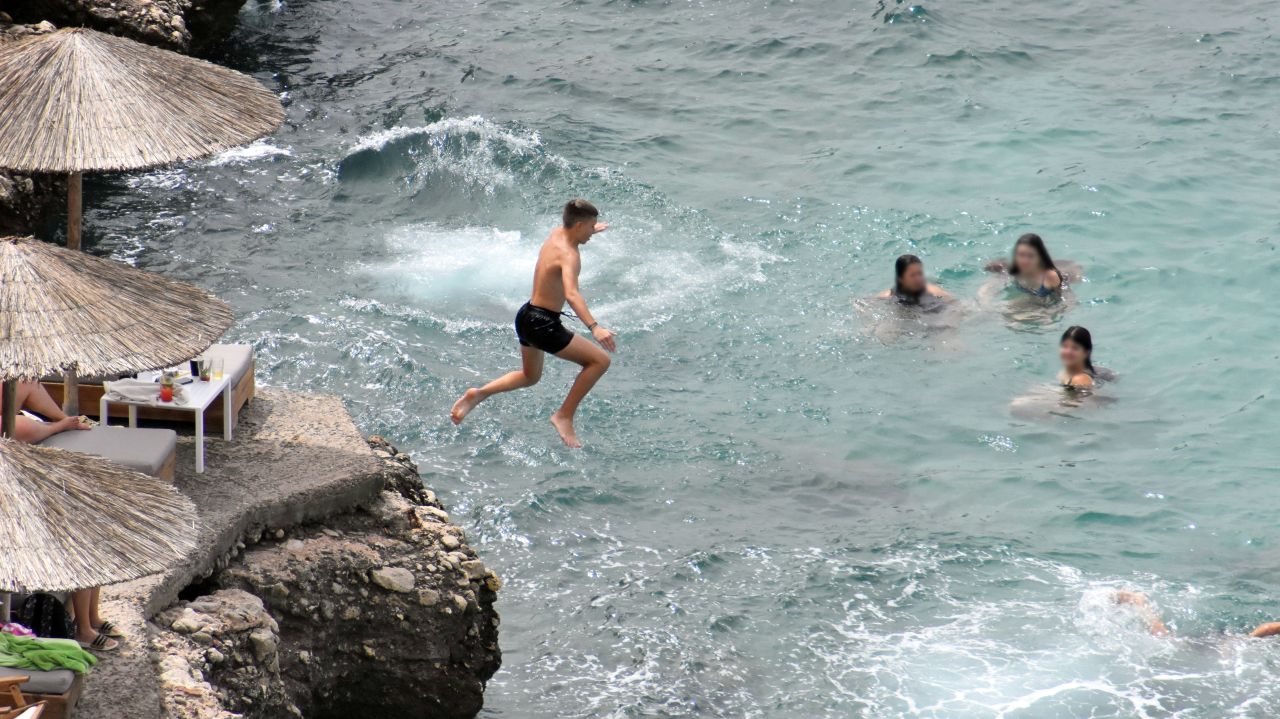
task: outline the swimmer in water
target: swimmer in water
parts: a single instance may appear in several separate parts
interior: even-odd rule
[[[1034,233],[1027,233],[1020,236],[1015,243],[1011,260],[995,260],[984,266],[987,271],[1009,275],[1014,280],[1013,285],[1020,291],[1032,296],[1041,298],[1060,297],[1070,282],[1081,276],[1082,270],[1078,264],[1069,260],[1054,261],[1041,237]]]
[[[896,259],[895,266],[895,282],[893,287],[884,291],[877,296],[882,299],[892,299],[904,305],[920,305],[926,299],[946,301],[953,299],[950,294],[927,281],[922,260],[915,255],[905,254]]]
[[[564,206],[561,226],[554,229],[541,248],[534,270],[534,281],[531,299],[520,308],[515,319],[515,328],[522,355],[522,368],[508,373],[479,388],[470,388],[452,407],[451,420],[458,425],[479,403],[493,395],[535,385],[542,376],[545,353],[579,364],[582,368],[561,407],[551,416],[550,421],[566,445],[572,448],[580,448],[582,444],[577,437],[573,422],[578,405],[609,368],[611,361],[607,353],[616,351],[615,335],[594,319],[578,287],[581,265],[580,248],[596,234],[608,229],[608,224],[598,222],[598,210],[584,199],[574,199]],[[591,333],[599,348],[561,324],[562,310],[566,301]]]
[[[1117,590],[1112,595],[1112,601],[1118,605],[1126,605],[1135,607],[1139,616],[1147,626],[1148,631],[1154,636],[1170,636],[1170,631],[1148,597],[1141,591]],[[1248,635],[1253,638],[1263,638],[1280,634],[1280,622],[1267,622],[1257,626]]]
[[[1118,376],[1115,372],[1105,367],[1095,366],[1092,361],[1093,344],[1090,332],[1082,326],[1072,326],[1061,335],[1059,351],[1062,368],[1057,378],[1058,387],[1043,386],[1013,400],[1009,408],[1017,417],[1034,418],[1060,414],[1060,410],[1082,408],[1087,404],[1096,406],[1109,404],[1116,400],[1103,394],[1093,394],[1097,384],[1116,380]]]
[[[1022,291],[1038,298],[1060,297],[1067,282],[1055,265],[1041,237],[1033,233],[1027,233],[1018,238],[1015,244],[1012,261],[1008,270],[1014,281],[1013,285]]]
[[[1059,377],[1060,383],[1066,388],[1074,390],[1090,390],[1094,385],[1094,379],[1097,374],[1091,359],[1093,345],[1090,332],[1086,328],[1079,326],[1072,326],[1065,331],[1060,340],[1060,358],[1064,368]]]

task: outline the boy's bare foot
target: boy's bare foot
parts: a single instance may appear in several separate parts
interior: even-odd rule
[[[454,424],[461,424],[465,418],[484,398],[479,388],[472,388],[467,390],[461,398],[456,401],[451,410],[451,419]]]
[[[573,448],[580,448],[583,446],[576,436],[571,418],[562,417],[558,412],[550,417],[550,421],[556,429],[561,438],[568,447]]]

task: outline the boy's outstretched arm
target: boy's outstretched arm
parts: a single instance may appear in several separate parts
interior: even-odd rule
[[[577,253],[572,253],[565,261],[562,266],[562,278],[566,300],[577,316],[588,328],[597,342],[608,351],[612,352],[616,351],[616,343],[613,332],[600,325],[595,319],[588,308],[585,300],[579,291],[578,282],[581,266],[581,260]]]
[[[1268,622],[1260,625],[1251,632],[1249,636],[1256,638],[1270,637],[1280,633],[1280,622]]]

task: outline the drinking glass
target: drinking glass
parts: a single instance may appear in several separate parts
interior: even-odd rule
[[[222,358],[214,358],[212,361],[213,364],[212,369],[214,379],[222,379],[224,375],[225,360]]]
[[[206,382],[209,381],[211,372],[211,359],[202,356],[198,361],[199,380]]]

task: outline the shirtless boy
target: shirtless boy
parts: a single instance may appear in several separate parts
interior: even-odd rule
[[[474,407],[492,395],[535,385],[542,377],[544,352],[579,364],[582,368],[563,403],[550,419],[565,444],[575,449],[582,446],[576,435],[573,422],[578,405],[610,366],[610,356],[595,345],[564,327],[561,321],[561,312],[566,301],[602,348],[612,352],[616,350],[614,333],[598,324],[590,312],[577,286],[581,267],[580,248],[595,234],[607,229],[607,224],[598,222],[598,210],[584,199],[575,199],[564,205],[562,226],[554,229],[541,248],[535,268],[532,298],[518,310],[515,320],[516,335],[521,346],[522,368],[508,373],[482,387],[468,389],[451,410],[452,421],[459,425]]]

